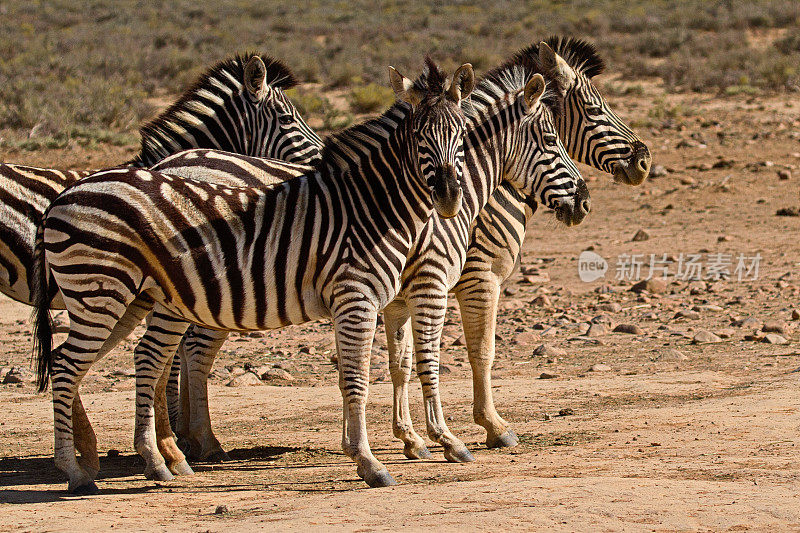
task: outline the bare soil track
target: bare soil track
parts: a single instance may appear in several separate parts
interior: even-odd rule
[[[468,443],[478,460],[468,465],[447,464],[435,445],[433,461],[406,461],[390,432],[391,398],[383,334],[376,341],[368,421],[373,449],[401,484],[388,489],[367,490],[340,449],[341,400],[330,358],[331,327],[323,322],[255,336],[234,336],[226,345],[215,368],[279,364],[296,378],[290,384],[228,387],[224,370],[211,379],[212,415],[217,433],[234,459],[227,464],[195,464],[196,475],[161,484],[146,481],[133,447],[133,378],[114,371],[132,369],[133,338],[96,365],[81,387],[101,449],[100,495],[83,498],[68,497],[65,482],[52,463],[52,413],[48,395],[37,395],[31,382],[0,385],[0,530],[113,530],[396,529],[539,529],[573,531],[799,530],[800,523],[800,329],[791,312],[800,305],[800,218],[776,216],[778,209],[800,207],[800,104],[790,96],[750,99],[695,95],[663,95],[648,84],[641,96],[610,99],[622,117],[634,123],[667,173],[633,189],[617,185],[587,169],[594,211],[579,228],[558,228],[551,214],[540,212],[529,230],[522,267],[506,287],[498,331],[495,395],[500,413],[511,422],[522,443],[514,449],[486,450],[482,430],[471,422],[471,382],[454,303],[445,335],[443,397],[451,428]],[[614,280],[616,258],[621,254],[708,254],[717,252],[761,257],[758,279],[691,282],[670,276],[663,294],[631,293],[632,280]],[[0,303],[0,367],[27,366],[30,350],[29,308],[3,299]],[[605,279],[583,284],[577,276],[577,256],[590,246],[611,264]],[[583,323],[607,314],[608,332],[587,337]],[[698,344],[692,340],[701,329],[717,334],[720,342]],[[562,348],[565,355],[533,355],[540,343]],[[58,164],[52,153],[26,156],[30,163]],[[418,430],[425,431],[416,388],[412,403]],[[643,331],[633,334],[610,332],[618,324],[637,324]],[[762,343],[766,328],[782,336],[788,344]],[[647,241],[631,242],[638,228],[650,233]],[[25,162],[20,154],[0,154],[6,161]],[[68,165],[80,166],[81,158],[67,153]]]

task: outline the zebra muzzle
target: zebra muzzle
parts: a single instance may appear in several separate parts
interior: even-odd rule
[[[432,189],[431,193],[434,207],[439,215],[444,218],[451,218],[457,215],[461,207],[462,199],[462,191],[458,181],[456,168],[448,163],[437,168],[433,177],[428,179],[428,184]]]
[[[636,141],[631,144],[632,153],[629,158],[618,162],[614,169],[614,181],[631,185],[640,185],[649,175],[652,159],[649,149],[642,141]]]

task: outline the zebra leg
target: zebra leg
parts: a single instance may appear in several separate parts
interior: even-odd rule
[[[429,438],[443,446],[445,457],[449,462],[473,462],[475,458],[462,442],[448,429],[443,413],[439,389],[439,354],[441,335],[444,324],[446,309],[446,298],[433,298],[427,295],[423,298],[412,297],[408,300],[411,308],[414,343],[417,370],[422,386],[427,431]],[[425,292],[430,293],[429,284]],[[443,294],[447,294],[446,289],[442,289]]]
[[[180,375],[183,358],[184,344],[181,344],[173,357],[171,364],[168,367],[169,371],[169,375],[165,389],[165,399],[171,427],[174,432],[180,437],[179,430],[181,423],[182,409],[180,393]]]
[[[342,447],[345,454],[356,462],[358,475],[371,487],[379,487],[395,485],[395,481],[384,466],[375,458],[370,449],[367,436],[365,411],[368,394],[371,349],[377,321],[377,312],[364,309],[363,299],[353,300],[344,303],[348,308],[346,313],[334,313],[335,332],[338,355],[339,384],[343,399],[343,428]]]
[[[226,331],[212,330],[193,326],[184,342],[187,365],[189,416],[189,431],[188,435],[192,457],[202,461],[219,462],[230,460],[213,431],[210,418],[207,383],[216,355],[230,333]]]
[[[177,349],[184,333],[188,327],[188,323],[176,321],[159,309],[153,312],[152,319],[146,335],[141,340],[134,353],[136,373],[136,424],[134,438],[134,447],[146,463],[144,473],[146,478],[161,481],[171,480],[173,476],[158,448],[156,434],[154,400],[156,383],[164,372],[167,361]],[[153,327],[156,323],[169,325],[169,327]]]
[[[473,415],[475,422],[486,429],[487,435],[486,443],[488,448],[512,447],[518,445],[518,438],[507,422],[500,417],[495,408],[493,399],[491,381],[491,371],[495,355],[495,336],[497,312],[500,290],[499,280],[493,279],[479,279],[472,283],[463,283],[464,287],[455,293],[458,298],[467,347],[469,361],[472,369],[474,402],[473,407]]]
[[[170,472],[176,475],[190,475],[194,474],[183,453],[176,444],[170,423],[166,401],[166,389],[170,376],[172,357],[170,357],[156,385],[154,406],[155,412],[156,436],[158,448],[165,460]]]
[[[409,312],[405,303],[395,299],[383,312],[389,355],[389,366],[393,387],[393,435],[404,442],[404,455],[410,459],[426,459],[431,458],[431,454],[422,438],[415,432],[410,414],[408,395],[408,388],[411,372],[411,364],[413,353],[413,344]]]
[[[99,471],[99,457],[97,451],[97,439],[82,403],[79,392],[76,393],[73,403],[73,413],[72,417],[74,445],[80,455],[78,462],[83,469],[94,479]],[[125,311],[102,346],[96,359],[103,357],[138,326],[153,306],[153,300],[147,295],[141,295],[132,302]]]

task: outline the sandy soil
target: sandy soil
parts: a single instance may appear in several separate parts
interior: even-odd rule
[[[100,495],[83,498],[68,497],[64,480],[52,464],[52,414],[48,395],[36,395],[32,383],[0,384],[0,530],[154,529],[165,530],[343,529],[358,530],[440,527],[445,529],[652,530],[800,530],[800,333],[791,312],[800,305],[798,217],[775,216],[780,208],[799,208],[800,105],[788,97],[747,100],[698,95],[665,96],[646,84],[644,95],[611,99],[621,116],[634,123],[667,173],[636,188],[621,187],[587,168],[594,212],[579,228],[560,228],[549,213],[539,213],[530,228],[521,269],[508,284],[499,322],[495,390],[498,409],[521,437],[521,445],[511,450],[486,450],[482,429],[471,422],[471,384],[454,303],[445,333],[443,397],[451,429],[466,442],[478,459],[470,465],[448,465],[435,445],[433,461],[406,461],[390,430],[391,398],[383,333],[376,340],[368,421],[373,449],[401,484],[388,489],[366,489],[352,464],[339,450],[341,401],[330,356],[330,327],[322,322],[254,336],[235,336],[225,346],[212,381],[212,420],[233,461],[220,465],[196,464],[196,475],[164,484],[146,481],[132,447],[133,417],[132,339],[99,363],[81,387],[101,448]],[[720,253],[761,255],[758,279],[691,282],[669,276],[664,294],[631,293],[632,280],[615,280],[615,261],[620,254],[703,254]],[[29,308],[4,299],[0,301],[0,381],[11,366],[27,366],[30,350]],[[295,377],[291,383],[228,387],[228,370],[237,371],[245,365],[280,365]],[[584,284],[578,277],[577,256],[590,246],[612,264],[604,279]],[[412,405],[418,429],[424,430],[417,381]],[[563,355],[543,356],[532,354],[541,343],[563,350]],[[696,344],[693,339],[702,329],[720,336],[717,342]],[[54,153],[3,159],[42,164]],[[633,334],[610,332],[618,324],[638,325],[642,330]],[[609,330],[585,332],[587,321],[610,322]],[[765,343],[763,325],[788,343]],[[648,241],[631,241],[639,228],[649,233]],[[666,116],[652,117],[657,106],[671,111]]]

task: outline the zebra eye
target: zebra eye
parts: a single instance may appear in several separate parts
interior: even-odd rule
[[[293,117],[290,115],[281,115],[278,120],[281,125],[287,126],[293,123]]]
[[[587,105],[586,107],[586,111],[588,115],[593,116],[598,116],[602,114],[602,110],[601,106],[592,104],[594,105]]]
[[[547,146],[555,146],[557,142],[557,135],[550,133],[546,133],[542,136],[544,141]]]

